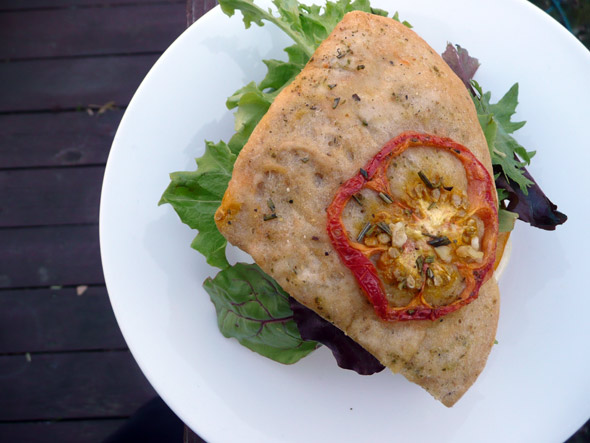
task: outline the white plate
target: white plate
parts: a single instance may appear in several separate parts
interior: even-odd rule
[[[367,378],[338,368],[326,349],[321,349],[293,366],[283,366],[259,356],[218,333],[214,308],[200,284],[215,272],[190,245],[195,233],[180,223],[170,206],[156,206],[171,171],[195,169],[194,158],[201,155],[205,140],[230,139],[234,118],[224,107],[225,98],[247,82],[261,79],[265,72],[261,59],[284,57],[282,50],[290,41],[270,25],[244,30],[240,13],[229,20],[217,7],[186,31],[166,52],[148,74],[129,106],[114,141],[105,176],[101,205],[100,230],[104,272],[114,311],[129,347],[149,381],[182,420],[208,441],[423,441],[484,442],[562,442],[590,417],[590,334],[587,254],[590,250],[588,189],[590,156],[587,104],[590,100],[590,53],[558,24],[526,1],[400,0],[393,6],[385,0],[373,4],[393,12],[394,6],[439,53],[449,40],[463,45],[483,63],[476,78],[498,98],[515,82],[520,81],[520,103],[517,119],[529,120],[517,137],[525,147],[539,151],[530,171],[570,220],[553,234],[519,224],[513,235],[513,256],[501,283],[503,298],[498,336],[484,373],[458,404],[448,410],[420,388],[386,371]]]

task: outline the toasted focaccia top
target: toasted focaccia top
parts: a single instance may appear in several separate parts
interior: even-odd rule
[[[487,175],[492,171],[487,147],[469,92],[436,52],[414,32],[392,19],[359,12],[347,14],[320,46],[298,77],[279,94],[237,158],[231,181],[215,218],[220,232],[232,243],[250,254],[265,272],[273,276],[290,295],[341,329],[388,367],[420,385],[449,407],[456,402],[475,380],[483,368],[495,337],[500,298],[495,281],[482,271],[478,298],[437,320],[384,321],[329,236],[327,211],[343,184],[359,173],[391,140],[409,133],[423,134],[460,144]],[[469,196],[470,170],[452,151],[443,152],[427,144],[417,143],[387,165],[397,172],[384,175],[389,191],[385,200],[375,189],[363,190],[367,214],[350,201],[342,210],[341,219],[349,241],[359,243],[384,241],[380,254],[373,257],[373,265],[378,268],[389,305],[394,308],[417,298],[414,290],[431,288],[425,302],[434,309],[456,302],[465,291],[465,277],[461,265],[475,267],[490,229],[477,214],[468,212],[478,202]],[[388,203],[389,198],[403,210],[396,219],[382,219],[389,228],[360,236],[369,216],[378,212],[368,206]],[[423,251],[421,269],[411,267],[417,260],[407,242]],[[453,244],[429,244],[433,239],[447,237]],[[451,226],[458,216],[462,220],[459,228]],[[416,172],[438,187],[428,185]],[[404,209],[405,200],[414,206]],[[434,250],[445,245],[447,250]]]

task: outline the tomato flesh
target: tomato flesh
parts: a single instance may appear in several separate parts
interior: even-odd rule
[[[344,264],[350,269],[379,317],[384,321],[434,320],[458,309],[476,299],[481,286],[492,274],[498,230],[497,206],[493,179],[485,168],[468,149],[450,139],[422,133],[406,132],[391,140],[359,172],[340,187],[328,209],[327,230],[332,243]],[[466,186],[451,186],[435,171],[411,170],[403,176],[404,189],[391,189],[390,182],[396,171],[391,165],[408,154],[410,149],[428,149],[454,159],[458,166],[463,168]],[[343,220],[343,213],[354,211],[358,204],[356,227]]]

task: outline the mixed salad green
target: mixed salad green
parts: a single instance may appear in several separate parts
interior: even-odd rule
[[[280,91],[298,75],[319,45],[329,34],[346,13],[355,10],[386,16],[387,11],[372,8],[368,0],[346,0],[328,1],[322,6],[300,4],[297,0],[272,0],[277,12],[260,8],[251,0],[219,0],[222,11],[229,16],[240,10],[246,29],[253,23],[262,26],[265,21],[274,24],[288,35],[295,43],[285,49],[287,60],[263,60],[268,72],[262,81],[249,83],[234,93],[226,102],[228,109],[235,109],[235,134],[227,141],[207,141],[204,155],[196,160],[197,170],[172,173],[170,183],[159,202],[171,204],[183,222],[199,231],[191,246],[206,257],[207,263],[221,270],[216,277],[206,279],[204,286],[216,308],[219,327],[224,336],[237,338],[241,344],[269,358],[284,363],[293,363],[313,351],[319,344],[312,340],[302,340],[300,332],[307,338],[314,338],[302,318],[314,312],[298,314],[297,324],[293,314],[293,301],[271,277],[267,275],[255,264],[229,264],[225,252],[227,242],[217,229],[214,216],[230,180],[235,160],[254,129]],[[463,48],[449,44],[442,56],[470,90],[490,151],[500,203],[499,213],[500,231],[511,231],[517,218],[543,229],[553,229],[567,219],[543,193],[525,168],[530,162],[536,151],[528,151],[513,138],[512,134],[526,123],[511,121],[518,102],[518,84],[514,85],[497,103],[491,103],[491,92],[486,92],[472,79],[480,63]],[[329,336],[338,334],[339,330],[327,323],[334,331],[322,334],[320,340],[332,349]],[[358,372],[356,363],[351,363],[350,367]],[[391,17],[400,21],[397,12]]]

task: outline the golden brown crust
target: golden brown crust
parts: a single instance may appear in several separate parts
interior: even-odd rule
[[[462,83],[438,55],[415,33],[394,20],[360,12],[348,14],[318,49],[301,74],[279,94],[238,157],[230,184],[216,218],[220,231],[233,244],[250,253],[263,270],[273,276],[292,296],[338,326],[392,370],[419,384],[449,407],[471,386],[483,368],[494,339],[499,308],[497,286],[493,278],[481,290],[479,299],[441,321],[387,323],[380,320],[360,290],[354,278],[333,250],[326,232],[326,209],[339,186],[375,155],[386,142],[402,132],[409,130],[449,137],[469,148],[491,172],[489,153],[470,96]],[[266,221],[263,217],[271,212],[267,203],[271,198],[278,218]]]

